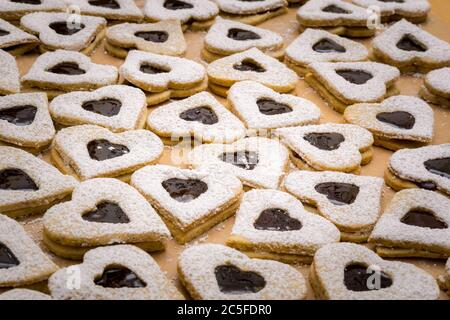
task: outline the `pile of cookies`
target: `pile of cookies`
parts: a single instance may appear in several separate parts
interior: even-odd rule
[[[177,258],[178,280],[192,299],[306,299],[308,282],[318,299],[439,299],[441,289],[450,294],[450,137],[447,129],[444,143],[434,144],[435,110],[450,107],[450,45],[417,25],[426,21],[431,8],[427,0],[291,0],[237,1],[233,0],[71,0],[3,0],[0,7],[0,147],[0,299],[181,299],[186,298],[149,253],[164,251],[172,239],[184,248]],[[289,44],[276,32],[256,26],[264,21],[296,11],[298,37]],[[302,80],[342,117],[341,123],[323,123],[319,105],[298,95]],[[374,146],[393,151],[383,178],[360,174],[363,166],[378,159]],[[198,243],[199,238],[233,215],[236,219],[225,244]],[[447,261],[445,272],[437,279],[414,264],[397,261],[403,257]],[[401,95],[396,82],[408,72],[424,78],[423,85],[414,96]],[[203,40],[200,62],[184,57],[194,32]],[[90,55],[101,48],[120,61],[120,67],[94,62]],[[42,229],[37,236],[28,234],[23,223],[39,217]],[[17,64],[23,56],[36,57],[31,67],[21,75]],[[385,210],[382,206],[386,185],[397,191]],[[73,261],[71,267],[59,268],[52,256]],[[379,9],[377,20],[384,30],[373,27],[373,5]],[[299,271],[296,264],[310,265],[308,278]],[[370,39],[370,46],[361,45],[360,38]],[[288,28],[294,21],[278,18]],[[161,158],[171,154],[170,165]],[[172,156],[181,153],[179,161]]]

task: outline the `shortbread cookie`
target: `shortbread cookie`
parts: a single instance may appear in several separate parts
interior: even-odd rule
[[[276,59],[265,54],[256,48],[252,48],[243,52],[234,54],[217,60],[209,64],[207,68],[207,72],[209,80],[209,87],[211,91],[221,96],[226,97],[228,89],[236,82],[247,80],[257,81],[273,89],[278,92],[286,93],[292,91],[298,82],[298,78],[295,72],[288,68],[282,63]]]
[[[37,153],[50,144],[55,134],[55,130],[48,108],[48,100],[46,94],[42,93],[22,93],[0,97],[0,145],[4,142],[11,145],[22,147],[33,153]]]
[[[301,273],[291,266],[275,261],[248,258],[245,254],[225,246],[217,244],[203,244],[190,247],[182,252],[178,260],[178,273],[181,281],[188,291],[192,298],[199,300],[273,300],[277,299],[292,300],[305,299],[307,291],[306,282]]]
[[[205,69],[201,64],[188,59],[155,54],[136,50],[132,50],[128,54],[124,64],[120,68],[120,73],[126,81],[146,91],[148,105],[151,106],[173,98],[184,98],[205,90],[207,87],[207,79]]]
[[[442,290],[445,291],[450,297],[450,257],[447,261],[445,268],[445,274],[438,277],[438,282]]]
[[[84,16],[80,15],[76,21],[70,21],[71,14],[67,13],[56,13],[38,12],[29,14],[21,18],[21,27],[25,30],[38,36],[41,42],[39,49],[41,53],[49,51],[53,51],[59,49],[78,51],[87,55],[91,54],[102,41],[106,32],[106,20],[98,17]]]
[[[368,8],[377,8],[381,17],[381,21],[384,22],[395,21],[404,18],[414,23],[421,23],[426,21],[429,12],[431,8],[428,0],[352,0],[353,3],[360,6]]]
[[[233,215],[237,208],[242,192],[242,185],[239,179],[230,174],[212,173],[184,169],[163,165],[148,166],[137,171],[132,175],[131,184],[142,193],[157,210],[169,228],[176,241],[181,244],[188,242],[207,231],[220,222]]]
[[[418,189],[408,189],[396,193],[390,204],[377,223],[369,239],[369,242],[375,244],[377,253],[381,256],[392,258],[416,257],[446,259],[450,256],[450,234],[449,230],[450,220],[450,200],[446,197],[436,192]]]
[[[207,0],[147,0],[144,9],[145,18],[151,22],[155,22],[165,20],[179,20],[184,28],[182,29],[190,28],[194,30],[206,30],[214,23],[214,19],[217,15],[219,11],[218,7],[214,2]]]
[[[297,19],[300,25],[300,30],[308,28],[321,28],[335,34],[351,37],[370,37],[374,35],[377,29],[368,27],[368,22],[373,14],[366,9],[341,0],[310,0],[297,11]]]
[[[101,247],[88,251],[84,256],[83,263],[62,269],[52,275],[49,281],[49,288],[53,297],[58,300],[161,300],[184,299],[152,257],[137,247],[129,245],[114,245],[116,246]],[[74,282],[74,274],[79,276],[79,282]]]
[[[371,161],[373,154],[372,145],[374,140],[372,134],[367,130],[359,126],[348,124],[339,124],[327,123],[329,124],[314,125],[275,129],[274,134],[291,149],[291,160],[298,168],[303,170],[332,171],[338,171],[350,173],[359,173],[361,165],[365,165]]]
[[[423,146],[431,142],[433,137],[434,121],[433,111],[427,103],[418,98],[410,96],[394,96],[385,100],[379,104],[356,104],[346,108],[344,114],[344,119],[348,122],[362,127],[372,132],[374,139],[374,144],[395,151],[402,148],[411,148]]]
[[[387,170],[385,172],[385,181],[390,187],[397,191],[409,188],[421,188],[431,190],[437,190],[445,194],[450,195],[450,144],[444,144],[428,146],[415,149],[403,149],[397,151],[391,156]]]
[[[403,72],[417,72],[426,73],[434,69],[450,66],[450,44],[444,41],[439,39],[421,28],[405,20],[401,20],[390,27],[374,39],[372,45],[374,58],[379,61],[385,63],[395,66]]]
[[[282,58],[284,54],[283,48],[283,38],[278,34],[272,31],[242,23],[217,17],[214,24],[209,30],[204,39],[204,47],[201,54],[204,61],[211,62],[229,55],[247,50],[253,47],[256,47],[266,54],[278,59]]]
[[[104,128],[93,125],[81,125],[62,129],[56,135],[52,145],[51,156],[53,162],[61,171],[74,174],[84,181],[96,177],[118,177],[126,180],[129,178],[128,174],[145,165],[152,164],[158,160],[163,150],[163,145],[160,139],[154,134],[146,130],[134,130],[116,134]]]
[[[317,91],[320,96],[334,109],[342,114],[348,105],[359,103],[371,103],[380,102],[389,96],[398,95],[399,91],[394,84],[401,74],[397,68],[384,64],[373,62],[339,62],[335,63],[327,62],[317,62],[309,64],[307,73],[305,79],[308,84]]]
[[[19,71],[15,58],[10,54],[0,49],[0,74],[2,74],[2,77],[0,77],[0,95],[4,95],[9,94],[16,93],[20,92],[20,88]]]
[[[431,103],[445,107],[450,107],[450,68],[448,67],[432,71],[425,76],[424,83],[419,93],[421,97]]]
[[[284,189],[298,198],[303,202],[316,208],[320,214],[335,224],[341,232],[341,241],[360,242],[365,242],[379,217],[381,209],[381,203],[383,180],[377,177],[361,176],[336,172],[318,172],[297,171],[289,173],[284,181]]]
[[[435,300],[439,298],[439,288],[434,278],[425,271],[409,263],[384,260],[371,250],[363,246],[349,243],[340,243],[327,245],[318,250],[311,266],[309,278],[312,287],[317,298],[321,299],[340,300]]]
[[[285,57],[285,63],[300,76],[304,76],[307,72],[307,67],[310,63],[317,62],[349,62],[362,61],[367,59],[369,53],[365,46],[355,41],[350,40],[331,33],[327,31],[318,29],[310,29],[308,28],[287,47]]]
[[[60,95],[51,101],[49,108],[50,112],[54,121],[63,126],[68,126],[86,124],[92,124],[102,126],[107,128],[114,132],[119,132],[137,129],[142,129],[145,125],[147,110],[146,96],[140,89],[129,86],[119,85],[110,85],[91,92],[72,92]]]
[[[155,211],[143,197],[136,190],[125,183],[115,179],[107,178],[99,178],[82,182],[73,192],[71,201],[56,205],[49,209],[45,214],[43,222],[44,234],[43,238],[46,245],[50,250],[59,256],[71,259],[81,259],[87,251],[98,246],[122,243],[133,244],[146,251],[155,251],[164,250],[166,241],[169,236],[169,231]]]
[[[311,263],[314,253],[321,247],[329,243],[339,242],[340,232],[332,223],[325,219],[304,209],[302,203],[287,193],[275,190],[252,190],[245,193],[236,215],[236,219],[230,236],[227,240],[227,245],[233,247],[254,258],[277,260],[287,263]]]
[[[287,149],[277,141],[260,137],[252,137],[241,139],[230,145],[222,144],[217,144],[201,145],[194,148],[190,153],[188,157],[188,163],[195,168],[209,172],[220,172],[233,174],[239,178],[246,186],[254,188],[264,188],[277,189],[288,164],[289,158]]]
[[[269,88],[257,82],[251,81],[243,81],[235,84],[230,88],[228,95],[228,103],[233,111],[244,123],[249,130],[258,134],[270,136],[272,130],[278,128],[318,123],[320,116],[320,109],[313,103],[303,98],[288,94],[280,94]]]
[[[2,49],[14,56],[19,56],[35,48],[39,43],[39,39],[32,35],[11,24],[4,20],[0,19],[0,49]]]
[[[277,16],[287,13],[287,0],[259,0],[255,1],[217,0],[213,0],[218,6],[221,12],[221,15],[225,18],[252,25],[256,25]]]
[[[186,50],[186,44],[180,22],[176,20],[168,20],[155,23],[142,24],[126,23],[116,25],[108,28],[106,35],[105,49],[112,55],[120,58],[125,59],[129,51],[135,49],[158,54],[174,56],[183,56]]]
[[[72,177],[63,175],[55,168],[42,160],[22,150],[16,148],[1,146],[0,149],[0,212],[7,215],[15,218],[33,214],[38,214],[44,212],[54,204],[63,200],[70,195],[78,182]]]
[[[58,12],[65,11],[67,7],[66,1],[56,0],[4,0],[0,2],[0,18],[10,21],[18,21],[23,16],[29,13],[40,11],[51,12]]]
[[[1,294],[0,295],[0,300],[6,301],[11,300],[31,301],[42,300],[52,300],[52,297],[48,295],[38,291],[26,289],[13,289]]]
[[[143,18],[143,14],[141,10],[135,3],[135,1],[131,0],[67,0],[68,4],[77,8],[81,11],[81,14],[104,17],[109,20],[138,21],[141,21]]]
[[[41,250],[28,235],[19,223],[5,216],[0,214],[0,287],[17,287],[39,283],[45,281],[51,274],[55,272],[58,268]]]
[[[161,106],[151,112],[147,120],[147,128],[156,133],[162,139],[165,144],[171,145],[187,138],[193,138],[201,143],[231,143],[244,137],[246,133],[243,123],[232,113],[228,109],[218,102],[214,96],[208,92],[201,92],[186,99]]]
[[[91,62],[90,58],[83,54],[78,52],[62,50],[55,50],[57,51],[44,53],[38,57],[28,72],[22,78],[22,83],[37,90],[44,90],[50,98],[52,98],[68,91],[79,90],[92,90],[103,86],[117,83],[118,79],[118,71],[116,67],[109,65],[96,64]]]

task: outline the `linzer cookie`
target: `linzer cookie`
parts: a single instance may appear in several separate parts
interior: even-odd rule
[[[308,28],[320,28],[335,34],[351,37],[370,37],[374,35],[376,30],[375,28],[369,28],[368,23],[371,17],[371,13],[365,8],[340,0],[309,0],[305,5],[301,6],[297,13],[297,19],[300,25],[300,30]]]
[[[186,44],[180,22],[176,20],[168,20],[155,23],[142,24],[124,23],[109,27],[106,33],[106,37],[105,48],[108,53],[119,58],[125,59],[129,51],[135,49],[142,51],[165,55],[176,56],[183,56],[186,50]]]
[[[401,74],[397,68],[384,64],[373,62],[339,62],[335,63],[327,62],[310,63],[305,79],[308,84],[317,91],[320,96],[334,109],[342,114],[348,105],[359,103],[371,103],[380,102],[389,96],[398,95],[399,91],[394,84]]]
[[[304,76],[307,72],[307,68],[310,63],[317,62],[351,62],[367,60],[368,56],[368,51],[365,46],[357,42],[336,35],[324,30],[308,28],[299,36],[286,48],[285,63],[300,76]]]
[[[42,160],[22,150],[16,148],[1,146],[0,149],[0,212],[7,215],[15,218],[44,212],[54,204],[63,200],[69,196],[77,184],[77,181],[72,177],[63,175],[55,168]]]
[[[51,101],[49,108],[50,112],[54,121],[62,126],[68,126],[86,124],[92,124],[102,126],[107,128],[114,132],[119,132],[137,129],[142,129],[145,125],[147,110],[146,96],[140,89],[129,86],[121,85],[111,85],[89,92],[78,91],[62,94]]]
[[[288,94],[280,94],[273,90],[257,82],[251,81],[243,81],[235,84],[230,89],[228,95],[228,103],[233,111],[245,124],[248,129],[261,135],[265,135],[269,136],[272,130],[277,128],[319,123],[320,109],[313,103],[303,98]]]
[[[188,242],[206,232],[220,222],[233,215],[237,208],[242,192],[242,185],[238,178],[230,174],[212,173],[184,169],[163,165],[148,166],[137,171],[132,175],[131,184],[143,194],[146,198],[157,210],[167,225],[176,241],[181,244]]]
[[[46,212],[43,221],[44,233],[43,240],[47,247],[53,252],[59,256],[70,259],[81,259],[88,250],[100,246],[121,243],[133,244],[146,251],[155,251],[164,250],[166,241],[169,236],[169,232],[164,224],[155,211],[143,197],[136,190],[125,183],[115,179],[105,178],[98,178],[83,182],[73,192],[71,201],[54,206]]]
[[[372,132],[374,139],[374,144],[394,151],[403,148],[412,148],[424,146],[432,141],[433,136],[434,120],[433,111],[426,102],[418,98],[410,96],[394,96],[385,100],[379,104],[357,104],[347,107],[344,113],[344,119],[348,122],[362,127]]]
[[[235,248],[253,258],[276,260],[287,263],[311,263],[314,253],[321,247],[329,243],[339,242],[340,236],[339,230],[329,221],[304,209],[302,203],[287,193],[275,190],[252,190],[245,193],[238,211],[236,215],[236,219],[230,236],[227,240],[227,245]]]
[[[207,79],[205,69],[201,64],[188,59],[155,54],[136,50],[133,50],[129,52],[124,64],[120,67],[120,73],[128,83],[140,88],[146,92],[148,105],[154,105],[163,102],[172,98],[185,98],[207,89]]]
[[[344,300],[435,300],[439,298],[439,288],[435,280],[430,274],[410,263],[384,260],[371,250],[363,246],[349,243],[340,243],[327,245],[318,250],[311,266],[309,279],[317,299]]]
[[[390,187],[397,191],[409,188],[421,188],[431,190],[437,190],[445,194],[450,195],[450,144],[441,144],[412,149],[404,149],[397,151],[391,156],[387,170],[385,172],[385,181]]]
[[[446,259],[450,256],[450,234],[449,230],[450,220],[450,200],[446,197],[436,192],[418,189],[408,189],[396,193],[390,204],[377,223],[370,237],[369,242],[375,244],[377,253],[381,256],[392,258],[416,257]]]
[[[381,21],[384,22],[395,21],[404,18],[414,23],[421,23],[426,21],[429,12],[431,8],[428,0],[352,0],[353,3],[360,6],[368,8],[377,8],[381,17]]]
[[[245,128],[241,121],[225,107],[217,101],[213,95],[207,92],[201,92],[186,99],[161,106],[151,112],[147,120],[147,128],[156,133],[163,141],[166,145],[174,145],[181,141],[191,140],[192,138],[201,143],[231,143],[244,137],[246,133]]]
[[[134,130],[121,133],[114,133],[104,128],[93,125],[81,125],[62,129],[57,133],[52,145],[51,156],[53,162],[61,171],[73,174],[84,180],[90,179],[96,177],[117,177],[124,180],[129,180],[129,174],[139,168],[157,161],[163,150],[163,145],[160,139],[152,133],[146,130]]]
[[[70,20],[71,15],[68,13],[54,13],[39,12],[29,14],[21,18],[21,26],[24,30],[29,32],[38,36],[41,42],[39,49],[41,53],[49,51],[53,51],[59,49],[78,51],[87,55],[91,54],[102,41],[106,31],[106,20],[98,17],[84,16],[79,16],[76,22]]]
[[[92,90],[107,85],[115,84],[118,79],[118,70],[115,66],[96,64],[91,62],[90,58],[83,54],[78,52],[62,50],[55,50],[57,51],[44,53],[37,58],[27,74],[22,77],[22,83],[36,90],[44,90],[50,98],[52,98],[68,91],[79,90]]]
[[[215,244],[204,244],[191,247],[183,251],[178,260],[178,272],[180,279],[192,298],[199,300],[272,300],[280,299],[291,300],[305,299],[307,291],[306,282],[301,273],[291,266],[276,261],[255,259],[250,259],[246,255],[226,246]]]
[[[284,181],[284,189],[288,192],[299,198],[302,202],[315,207],[320,214],[335,224],[339,229],[341,233],[341,241],[360,242],[365,242],[378,219],[381,211],[381,203],[383,180],[377,177],[361,176],[336,172],[318,172],[297,171],[289,173]]]
[[[213,0],[218,6],[221,12],[221,14],[224,18],[233,20],[252,25],[256,25],[277,16],[287,13],[287,0],[259,0],[255,1],[227,0]]]
[[[35,48],[39,44],[39,40],[34,36],[7,22],[7,21],[0,19],[0,49],[2,49],[14,56],[18,56],[23,54]]]
[[[256,48],[252,48],[243,52],[234,54],[217,60],[209,64],[207,68],[207,72],[209,80],[209,88],[212,92],[224,97],[226,97],[229,88],[236,82],[247,80],[257,81],[279,92],[285,93],[290,92],[294,89],[298,81],[298,78],[295,72],[288,68],[282,63],[276,59],[265,54]]]
[[[274,133],[285,144],[291,149],[290,159],[299,169],[306,170],[329,171],[338,171],[359,174],[361,165],[365,165],[371,161],[373,154],[372,146],[373,142],[373,136],[369,131],[359,126],[348,124],[337,124],[330,123],[326,124],[302,126],[298,127],[276,129]]]
[[[47,96],[43,93],[24,93],[22,94],[17,94],[0,97],[0,144],[6,144],[21,147],[30,152],[37,153],[50,144],[55,134],[55,129],[48,110],[48,103]]]
[[[18,21],[23,16],[29,13],[40,11],[60,12],[66,10],[67,5],[65,1],[57,0],[4,0],[0,2],[0,18],[5,20],[12,21]]]
[[[241,139],[230,145],[222,144],[217,144],[201,145],[194,148],[190,153],[188,157],[188,163],[197,169],[209,172],[219,172],[232,174],[238,177],[246,186],[254,188],[262,188],[277,189],[280,183],[281,178],[287,168],[289,159],[287,150],[282,144],[277,141],[260,137],[251,137],[249,138]]]
[[[17,300],[25,301],[46,300],[52,300],[52,297],[48,295],[38,291],[26,289],[13,289],[1,294],[0,295],[0,300],[6,301]]]
[[[206,30],[214,23],[214,19],[217,15],[219,11],[218,7],[214,2],[207,0],[147,0],[144,9],[145,18],[152,22],[156,22],[164,20],[178,20],[181,22],[183,29],[190,28],[194,30]]]
[[[278,59],[282,58],[284,54],[283,47],[283,38],[278,34],[272,31],[231,20],[224,19],[220,17],[217,17],[214,24],[209,30],[204,39],[204,46],[201,52],[202,57],[206,62],[211,62],[229,55],[247,50],[253,47],[256,47],[266,54]]]
[[[431,103],[445,107],[450,107],[450,68],[446,67],[448,68],[444,68],[432,71],[425,76],[424,83],[419,93],[421,97]]]
[[[19,223],[5,216],[0,214],[0,287],[17,287],[40,283],[46,280],[51,274],[55,272],[58,268],[41,250],[28,235]]]
[[[115,245],[117,246],[102,247],[91,250],[85,254],[83,263],[62,269],[52,275],[49,280],[49,288],[53,297],[58,300],[163,300],[184,299],[152,257],[137,247],[129,245]],[[75,272],[81,276],[79,285],[67,285],[72,283],[71,278]]]
[[[70,5],[79,8],[80,12],[87,15],[104,17],[109,20],[139,21],[143,20],[143,14],[141,10],[137,6],[133,0],[67,0],[68,5]]]
[[[373,41],[373,55],[376,60],[398,67],[403,72],[417,72],[426,73],[434,69],[450,66],[450,44],[437,38],[419,27],[405,20],[401,20],[376,37]]]
[[[442,275],[438,277],[438,281],[439,285],[443,291],[445,291],[450,297],[450,257],[447,261],[445,268],[445,274]]]
[[[16,93],[20,92],[21,87],[19,77],[19,71],[15,57],[5,51],[0,50],[0,74],[2,74],[2,77],[0,77],[0,95],[4,95],[9,94]]]

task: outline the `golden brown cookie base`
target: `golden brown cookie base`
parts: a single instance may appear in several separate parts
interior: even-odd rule
[[[424,250],[416,249],[409,249],[399,248],[387,247],[377,246],[375,250],[378,255],[385,258],[416,258],[439,259],[446,259],[450,256],[448,254],[433,252]]]
[[[313,22],[312,25],[307,24],[303,25],[300,23],[299,31],[302,33],[308,28],[318,28],[329,32],[333,34],[346,37],[357,38],[364,38],[371,37],[375,35],[376,31],[375,29],[370,29],[366,27],[362,27],[354,26],[356,27],[348,26],[324,26],[316,25]]]
[[[37,147],[25,146],[19,144],[15,142],[0,141],[0,146],[8,146],[12,147],[19,148],[34,155],[38,155],[48,147],[48,144],[41,147]]]
[[[431,103],[437,105],[441,105],[439,106],[450,108],[450,99],[448,99],[444,97],[436,95],[432,93],[424,86],[419,90],[419,95],[425,100]]]
[[[213,93],[225,98],[227,97],[228,91],[230,87],[226,87],[224,86],[218,85],[209,81],[208,86],[209,90]]]
[[[297,168],[301,170],[314,171],[319,171],[309,165],[302,159],[298,157],[291,152],[290,155],[290,159],[291,161]],[[361,171],[361,166],[360,166],[355,169],[347,172],[348,173],[359,175]]]
[[[202,297],[197,291],[192,283],[190,283],[184,275],[179,266],[179,264],[177,268],[178,277],[180,281],[184,288],[188,291],[191,298],[195,300],[200,300],[204,299]]]
[[[329,298],[319,278],[316,273],[314,265],[314,263],[312,263],[310,268],[309,277],[309,281],[312,288],[314,292],[315,298],[321,300],[328,300]]]
[[[407,140],[395,139],[384,138],[374,134],[374,145],[379,146],[385,148],[389,150],[396,151],[400,149],[407,148],[417,148],[422,147],[427,145],[428,143],[424,142]]]
[[[22,44],[14,45],[7,47],[0,48],[1,49],[7,52],[16,57],[19,56],[20,56],[32,50],[36,47],[38,46],[39,42],[33,42],[31,43],[26,43]]]
[[[70,195],[64,195],[60,198],[54,198],[56,197],[47,198],[45,202],[50,201],[49,204],[42,205],[34,204],[30,204],[30,207],[26,208],[7,210],[2,209],[1,213],[6,215],[12,218],[17,219],[27,217],[33,215],[37,215],[45,213],[48,209],[55,205],[59,203],[64,202],[70,199]]]
[[[221,54],[210,51],[204,47],[203,47],[201,51],[201,58],[205,61],[209,63],[210,63],[218,59],[220,59],[238,52],[231,53],[225,54],[227,53]],[[264,53],[270,56],[279,60],[283,59],[284,53],[283,49],[278,49],[280,50],[270,51],[264,51]]]
[[[384,179],[387,185],[393,189],[393,190],[398,191],[405,189],[414,188],[419,188],[415,183],[411,181],[405,180],[397,176],[388,168],[387,168],[384,173]]]
[[[106,40],[104,43],[104,47],[107,53],[113,56],[121,59],[125,59],[127,56],[129,51],[132,50],[137,49],[135,48],[124,48],[117,46],[114,45],[110,43]]]
[[[287,56],[285,56],[284,63],[291,69],[296,72],[299,77],[304,77],[308,72],[307,66],[301,65],[294,61],[290,58]]]
[[[405,19],[412,23],[417,24],[418,24],[422,23],[426,21],[428,17],[428,13],[425,13],[427,14],[416,16],[410,16],[402,14],[396,14],[384,16],[381,17],[381,22],[384,23],[391,22],[395,22],[400,20]]]
[[[223,18],[236,21],[247,24],[252,25],[256,25],[275,17],[284,14],[288,12],[288,11],[287,7],[283,7],[269,11],[268,11],[262,13],[245,15],[233,14],[222,12],[220,14]]]
[[[363,243],[367,242],[371,232],[347,232],[341,231],[341,236],[340,241],[343,242]]]

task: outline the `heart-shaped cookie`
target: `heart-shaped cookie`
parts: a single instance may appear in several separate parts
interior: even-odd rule
[[[377,246],[376,250],[379,255],[389,257],[414,257],[437,258],[448,258],[450,255],[450,234],[449,230],[450,222],[450,200],[446,197],[436,192],[418,189],[401,190],[396,194],[376,225],[370,237],[369,242],[373,243]]]
[[[283,299],[287,300],[306,299],[306,283],[302,275],[295,268],[279,262],[268,260],[251,259],[238,251],[222,245],[214,244],[204,244],[188,247],[180,256],[178,262],[178,273],[181,281],[194,299],[211,300],[262,300]]]
[[[317,251],[310,271],[310,282],[317,297],[321,299],[340,300],[415,300],[436,300],[439,296],[439,288],[434,278],[426,272],[412,264],[394,261],[383,260],[371,250],[363,246],[349,243],[328,244]]]
[[[18,287],[38,283],[46,280],[51,274],[55,272],[58,268],[40,249],[27,234],[21,225],[17,222],[5,216],[0,214],[0,287]]]
[[[362,127],[370,131],[374,136],[374,144],[381,146],[394,151],[404,147],[412,148],[422,146],[431,142],[433,137],[434,121],[434,117],[433,110],[423,100],[410,96],[394,96],[385,100],[379,104],[357,104],[347,107],[344,113],[344,119],[348,122]]]
[[[425,21],[430,10],[430,5],[428,0],[352,0],[353,3],[359,6],[370,8],[374,8],[376,7],[379,11],[380,17],[382,22],[396,20],[400,18],[404,18],[414,23],[420,23]]]
[[[82,125],[67,128],[60,130],[55,137],[51,152],[52,159],[57,166],[62,170],[68,172],[74,170],[77,176],[84,180],[90,179],[96,177],[114,177],[126,175],[135,170],[146,165],[154,163],[160,156],[163,150],[163,145],[161,141],[157,136],[150,132],[145,130],[134,130],[116,134],[104,128],[92,125]]]
[[[5,51],[0,50],[0,72],[3,76],[0,79],[0,95],[4,95],[9,94],[16,93],[20,92],[20,87],[19,72],[17,64],[15,58],[10,54]]]
[[[0,36],[0,48],[7,51],[14,56],[18,56],[23,54],[31,50],[37,46],[40,41],[34,36],[25,32],[21,29],[11,24],[4,20],[0,19],[0,34],[3,36]]]
[[[445,107],[450,107],[450,68],[446,67],[429,72],[425,77],[424,84],[420,90],[419,93],[422,98],[431,103]]]
[[[226,240],[228,245],[242,251],[251,257],[276,260],[288,263],[310,263],[315,252],[323,245],[339,241],[340,235],[339,230],[329,221],[304,209],[302,203],[287,193],[275,190],[252,190],[245,193],[236,215],[236,219],[230,237]]]
[[[0,2],[0,18],[10,21],[15,21],[19,20],[24,15],[32,12],[43,11],[64,11],[67,5],[64,1],[58,0],[34,0],[36,1],[28,0],[8,0]]]
[[[183,299],[183,297],[169,280],[152,257],[137,247],[129,245],[114,245],[116,246],[101,247],[88,251],[84,256],[83,263],[62,269],[52,275],[49,280],[49,288],[52,296],[58,300],[161,300]]]
[[[217,172],[230,173],[236,175],[245,185],[256,188],[266,188],[277,189],[281,178],[285,171],[289,159],[287,150],[282,144],[277,141],[265,138],[257,137],[252,137],[241,139],[230,145],[222,144],[217,144],[201,145],[194,148],[190,153],[187,161],[195,168],[209,172]]]
[[[165,242],[169,235],[167,228],[154,210],[142,196],[133,188],[119,180],[106,178],[98,178],[83,182],[73,192],[71,201],[54,206],[46,212],[43,223],[44,227],[44,242],[50,250],[60,256],[72,259],[81,259],[85,252],[94,247],[108,245],[114,243],[127,243],[136,245],[147,251],[156,251],[165,249]]]
[[[15,300],[27,301],[44,300],[52,300],[52,297],[48,295],[35,290],[23,289],[14,289],[7,291],[4,293],[0,294],[0,300],[6,301]]]
[[[107,128],[115,132],[119,132],[143,128],[145,124],[145,120],[147,112],[147,107],[145,94],[139,89],[123,85],[111,85],[89,92],[72,92],[60,95],[51,101],[49,108],[50,112],[53,118],[57,123],[68,126],[72,125],[91,124],[102,126]]]
[[[94,16],[99,16],[111,20],[139,21],[143,20],[143,14],[140,8],[136,5],[134,1],[124,0],[68,0],[68,5],[77,7],[84,14]]]

